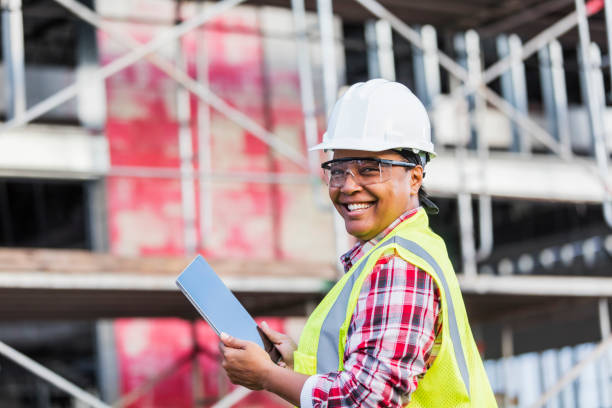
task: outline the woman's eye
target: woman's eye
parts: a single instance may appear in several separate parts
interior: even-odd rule
[[[379,168],[377,167],[364,167],[366,168],[361,168],[360,171],[361,174],[368,174],[377,173],[379,172]]]

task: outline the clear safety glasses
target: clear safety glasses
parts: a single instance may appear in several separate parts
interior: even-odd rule
[[[329,187],[338,188],[343,186],[349,174],[352,176],[355,183],[362,186],[388,181],[391,177],[391,172],[392,166],[400,166],[410,168],[416,167],[416,164],[401,161],[373,158],[362,158],[348,157],[346,158],[336,159],[324,162],[321,166],[324,172],[325,180]]]

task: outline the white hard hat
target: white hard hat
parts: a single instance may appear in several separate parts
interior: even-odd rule
[[[316,150],[345,149],[371,151],[381,151],[391,149],[411,149],[418,153],[426,152],[431,157],[435,156],[434,147],[431,140],[430,122],[426,111],[423,105],[415,95],[404,85],[383,79],[374,79],[352,85],[336,103],[331,114],[327,130],[323,136],[323,141],[309,150]]]

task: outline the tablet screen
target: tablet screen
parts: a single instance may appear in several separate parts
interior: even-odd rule
[[[176,281],[177,285],[214,330],[219,334],[224,332],[236,338],[251,341],[266,349],[258,330],[257,324],[238,300],[221,280],[202,256],[198,255],[192,262],[179,276]]]

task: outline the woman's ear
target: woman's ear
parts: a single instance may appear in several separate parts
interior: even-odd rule
[[[410,189],[411,195],[417,195],[421,187],[423,180],[423,167],[419,165],[415,166],[410,172],[409,180],[410,184]]]

